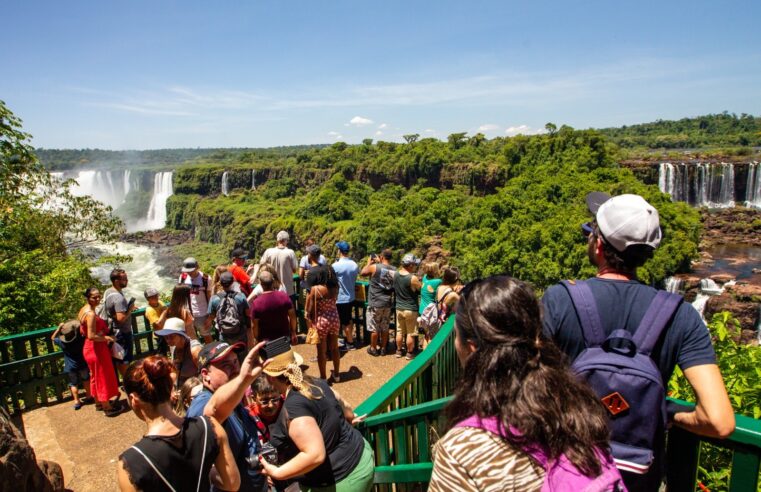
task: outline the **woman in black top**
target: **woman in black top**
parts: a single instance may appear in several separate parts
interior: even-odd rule
[[[312,378],[303,374],[293,349],[271,358],[263,370],[268,380],[277,391],[286,396],[278,421],[270,427],[271,441],[281,455],[289,455],[294,457],[279,466],[262,461],[264,473],[277,480],[284,480],[299,476],[299,482],[303,490],[318,491],[322,490],[359,492],[372,490],[374,467],[374,456],[369,444],[350,422],[359,420],[354,413],[328,385],[325,380]]]
[[[240,485],[240,476],[223,427],[214,418],[206,417],[184,419],[173,412],[170,405],[170,400],[173,384],[171,376],[173,369],[171,362],[163,356],[152,356],[131,364],[125,374],[124,385],[130,405],[137,416],[147,424],[147,432],[141,440],[121,454],[117,472],[120,491],[210,491],[209,473],[213,464],[216,468],[214,485],[225,490],[237,490]]]

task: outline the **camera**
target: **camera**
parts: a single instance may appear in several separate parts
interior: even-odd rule
[[[262,444],[262,447],[260,452],[245,458],[248,466],[251,469],[257,470],[262,468],[260,458],[262,458],[271,464],[278,464],[278,457],[277,450],[268,442]]]
[[[370,256],[370,260],[374,263],[378,262],[378,255],[374,253],[373,252]]]
[[[266,342],[259,353],[262,360],[265,361],[278,355],[288,352],[291,348],[289,337],[282,337],[277,339]]]

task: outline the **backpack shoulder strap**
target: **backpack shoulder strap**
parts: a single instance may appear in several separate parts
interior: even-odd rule
[[[596,302],[588,283],[584,281],[572,281],[564,280],[560,283],[565,287],[569,294],[581,325],[583,336],[587,346],[600,346],[606,339]]]
[[[642,319],[633,336],[633,340],[639,352],[646,355],[650,355],[658,339],[683,300],[682,296],[660,290],[656,295]]]
[[[448,295],[454,291],[450,288],[449,289],[445,291],[441,298],[436,300],[437,303],[441,303],[444,302]]]

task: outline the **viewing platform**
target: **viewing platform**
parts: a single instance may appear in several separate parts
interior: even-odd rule
[[[392,357],[371,357],[363,350],[348,351],[342,358],[341,382],[336,387],[346,400],[356,405],[356,415],[369,415],[359,428],[374,448],[376,460],[375,478],[376,490],[424,490],[432,471],[431,447],[446,430],[442,410],[449,400],[460,369],[454,349],[454,317],[451,317],[424,351],[410,362]],[[109,420],[97,413],[90,404],[75,412],[69,404],[57,404],[68,400],[66,375],[62,372],[62,352],[54,352],[50,336],[53,328],[0,338],[0,394],[3,403],[35,449],[38,458],[58,462],[63,468],[67,488],[76,491],[111,490],[115,488],[116,461],[119,454],[143,435],[145,425],[129,411]],[[735,432],[726,440],[704,438],[675,427],[669,430],[667,452],[668,468],[667,473],[668,491],[695,491],[701,446],[708,444],[727,450],[731,455],[728,469],[731,492],[758,492],[761,457],[761,421],[737,414]],[[136,311],[132,317],[137,357],[145,356],[155,350],[152,335],[141,311]],[[358,328],[364,325],[364,303],[358,302],[355,311],[355,322]],[[312,345],[300,345],[295,348],[308,361],[316,354]],[[311,363],[310,374],[316,374],[315,364]]]

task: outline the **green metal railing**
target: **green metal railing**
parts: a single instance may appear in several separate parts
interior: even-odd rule
[[[442,411],[451,398],[451,393],[460,367],[454,351],[453,315],[425,351],[356,409],[358,415],[369,414],[359,428],[374,450],[376,459],[375,478],[376,490],[397,490],[423,490],[430,479],[432,468],[431,447],[447,427]],[[667,483],[669,492],[693,492],[696,488],[696,478],[699,462],[701,443],[707,443],[732,451],[729,492],[757,492],[759,488],[759,470],[761,462],[761,420],[736,414],[736,430],[729,438],[721,440],[699,436],[677,427],[669,429],[667,444]],[[430,389],[425,387],[427,380],[432,382]],[[673,400],[682,404],[689,403]]]
[[[63,370],[64,362],[63,353],[56,349],[50,337],[55,330],[55,326],[0,338],[0,404],[11,413],[28,410],[38,406],[61,402],[70,398],[68,391],[68,379]],[[156,352],[155,340],[149,324],[144,315],[145,307],[132,312],[131,320],[134,336],[134,352],[135,358],[145,357]],[[365,324],[367,281],[357,281],[357,290],[358,298],[353,307],[353,321],[357,338],[361,342],[367,339]],[[299,298],[297,302],[297,314],[299,318],[299,326],[302,332],[306,332],[306,323],[303,317],[303,299]]]
[[[67,398],[64,392],[68,390],[68,379],[63,370],[63,352],[57,351],[50,337],[56,328],[51,327],[0,338],[0,403],[11,412],[23,411],[38,406],[62,401]],[[134,354],[137,359],[155,353],[154,340],[147,320],[144,316],[145,309],[141,308],[132,313],[131,319],[134,336]]]

